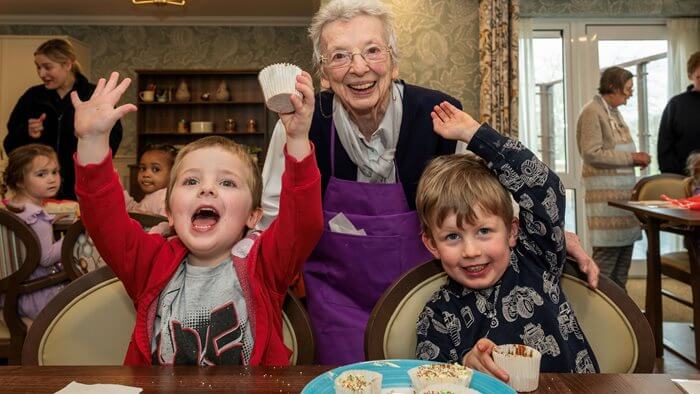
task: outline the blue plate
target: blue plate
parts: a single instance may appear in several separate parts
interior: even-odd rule
[[[314,394],[335,393],[334,379],[343,372],[347,370],[358,369],[367,370],[381,373],[383,375],[382,384],[383,389],[411,387],[411,381],[406,371],[417,366],[432,363],[424,360],[381,360],[379,361],[370,361],[352,364],[336,368],[316,377],[304,387],[301,394]],[[499,380],[489,375],[475,370],[469,387],[484,394],[499,394],[504,393],[513,394],[517,393],[511,387]]]

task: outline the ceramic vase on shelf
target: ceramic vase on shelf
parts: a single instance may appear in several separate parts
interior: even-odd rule
[[[231,96],[225,81],[222,81],[219,85],[215,93],[215,99],[218,101],[229,101]]]
[[[250,133],[254,133],[257,132],[257,125],[255,119],[251,118],[249,119],[248,120],[246,126],[246,132]]]
[[[185,102],[189,101],[191,97],[187,83],[183,80],[182,80],[179,85],[176,91],[175,96],[175,100],[181,102]]]

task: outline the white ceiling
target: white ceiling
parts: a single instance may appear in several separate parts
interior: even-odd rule
[[[230,22],[236,24],[249,22],[253,24],[306,24],[319,7],[320,0],[186,0],[186,6],[133,5],[129,0],[0,0],[0,23],[20,23],[41,24],[46,23],[85,24],[107,24],[114,23],[134,24],[138,23],[155,24],[180,24],[191,23],[196,24],[223,23]]]

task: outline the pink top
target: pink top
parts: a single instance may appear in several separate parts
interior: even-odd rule
[[[125,190],[124,193],[127,211],[136,211],[151,214],[166,216],[165,205],[166,188],[163,188],[149,194],[146,194],[140,202],[136,202]]]

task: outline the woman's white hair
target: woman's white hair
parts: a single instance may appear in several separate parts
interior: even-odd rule
[[[314,16],[308,30],[313,46],[313,62],[318,72],[320,72],[321,56],[321,34],[325,25],[338,20],[347,21],[359,15],[367,15],[377,17],[381,22],[384,28],[384,39],[391,48],[391,55],[394,63],[398,62],[398,48],[396,36],[394,28],[394,16],[390,9],[379,0],[332,0],[320,9]]]

